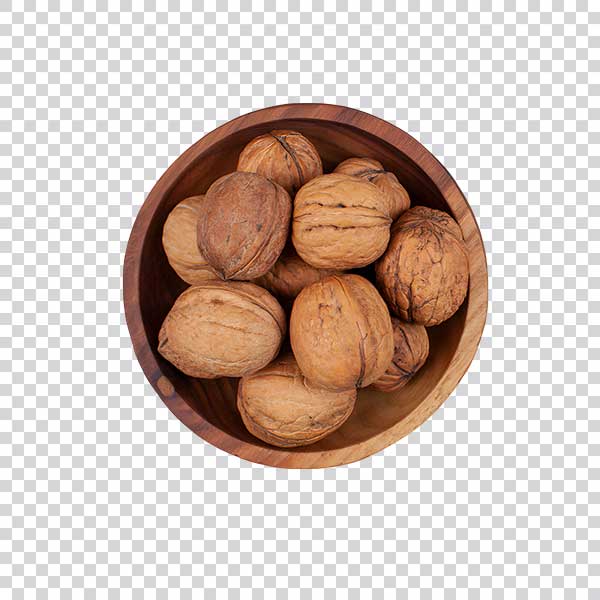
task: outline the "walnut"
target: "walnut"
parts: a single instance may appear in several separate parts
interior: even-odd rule
[[[281,185],[291,195],[295,194],[298,189],[307,182],[323,173],[322,162],[317,150],[313,144],[305,137],[296,131],[282,130],[276,130],[255,138],[247,144],[240,154],[237,167],[237,171],[256,172]]]
[[[426,328],[418,324],[403,322],[396,318],[392,317],[392,321],[394,340],[394,356],[384,375],[370,386],[378,391],[389,392],[396,391],[404,386],[424,364],[428,356],[429,350],[429,341]]]
[[[167,217],[163,230],[162,243],[169,263],[181,279],[192,285],[207,281],[219,279],[202,255],[198,248],[197,241],[197,220],[200,207],[205,198],[204,194],[190,197],[177,204]]]
[[[238,387],[237,406],[243,421],[250,433],[269,444],[282,447],[293,447],[311,444],[321,439],[340,427],[348,418],[352,412],[355,404],[357,393],[355,389],[338,392],[325,390],[314,385],[303,376],[293,356],[289,354],[280,358],[255,374],[242,378]]]
[[[281,300],[290,300],[295,298],[304,287],[340,272],[332,269],[318,269],[308,264],[299,257],[293,247],[287,247],[269,272],[254,281],[257,285],[261,285]]]
[[[189,288],[180,295],[165,319],[160,330],[158,350],[161,355],[187,375],[201,378],[240,377],[257,371],[274,359],[278,353],[286,330],[285,315],[280,305],[266,290],[248,282],[206,282]]]
[[[410,199],[407,191],[400,183],[394,174],[385,170],[380,162],[376,160],[368,158],[349,158],[338,165],[333,173],[340,173],[362,178],[374,183],[383,193],[388,203],[388,213],[394,222],[404,211],[410,207]]]
[[[308,263],[317,268],[348,269],[365,266],[377,259],[385,250],[389,241],[391,219],[388,214],[386,199],[377,186],[365,180],[342,174],[328,174],[314,179],[300,189],[295,198],[292,228],[292,241],[299,255]]]
[[[453,315],[465,299],[468,287],[469,273],[468,256],[459,225],[448,215],[441,211],[420,206],[407,210],[393,226],[391,242],[386,252],[376,265],[376,277],[379,289],[392,311],[403,320],[429,326],[437,325]]]
[[[218,179],[210,187],[198,219],[198,244],[200,251],[211,266],[222,279],[253,280],[269,271],[281,253],[287,238],[291,213],[291,199],[282,187],[255,173],[234,172]]]
[[[290,338],[292,349],[302,373],[315,384],[325,388],[338,391],[367,386],[383,375],[392,360],[394,349],[393,333],[389,312],[384,302],[373,285],[359,275],[347,274],[331,277],[303,289],[294,302],[290,322]]]

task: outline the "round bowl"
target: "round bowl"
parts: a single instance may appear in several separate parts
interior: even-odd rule
[[[189,428],[206,441],[223,450],[247,460],[271,466],[291,468],[318,468],[350,463],[370,456],[402,438],[425,422],[453,391],[475,356],[487,315],[487,271],[484,247],[474,215],[455,181],[433,155],[407,133],[376,117],[347,107],[319,104],[291,104],[263,109],[234,119],[205,136],[180,156],[157,182],[141,208],[130,236],[124,263],[124,297],[125,313],[135,352],[146,377],[169,409]],[[177,297],[187,286],[169,266],[161,242],[163,224],[172,208],[188,196],[204,193],[215,179],[235,169],[239,152],[252,138],[274,129],[299,130],[316,145],[323,160],[325,173],[331,171],[340,161],[353,156],[366,156],[379,160],[387,170],[395,173],[411,197],[412,205],[424,205],[447,211],[459,222],[467,246],[470,264],[470,283],[467,298],[456,314],[443,324],[428,329],[431,351],[426,364],[405,387],[392,394],[361,389],[354,413],[341,428],[319,442],[306,447],[286,449],[269,446],[251,435],[245,428],[236,408],[237,379],[204,380],[187,377],[157,353],[157,335],[163,320]]]

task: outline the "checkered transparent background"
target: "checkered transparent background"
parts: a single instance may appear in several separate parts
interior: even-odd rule
[[[451,2],[217,1],[168,3],[5,0],[0,4],[1,277],[0,584],[13,598],[74,597],[303,598],[600,598],[600,480],[599,334],[600,16],[597,2]],[[302,472],[263,468],[222,453],[193,435],[172,416],[147,383],[134,356],[121,308],[122,259],[134,217],[155,181],[185,148],[221,123],[256,108],[295,101],[338,103],[365,110],[397,124],[423,142],[455,176],[477,215],[488,252],[490,292],[489,318],[478,356],[453,395],[428,423],[394,446],[351,467]]]

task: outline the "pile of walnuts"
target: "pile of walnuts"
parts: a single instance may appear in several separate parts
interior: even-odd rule
[[[341,426],[353,412],[358,389],[368,386],[388,393],[404,386],[427,360],[430,345],[426,329],[452,317],[466,297],[469,271],[467,253],[459,225],[446,213],[422,206],[410,207],[410,197],[395,175],[371,158],[348,158],[330,174],[323,174],[322,161],[313,143],[298,132],[283,130],[261,135],[250,142],[240,153],[237,170],[216,180],[204,195],[189,197],[173,208],[164,225],[163,246],[172,268],[191,286],[178,297],[160,329],[158,344],[160,354],[188,376],[201,378],[240,377],[237,406],[244,423],[251,434],[275,446],[290,447],[312,444]],[[374,283],[351,271],[374,263]],[[289,329],[289,350],[280,352]]]

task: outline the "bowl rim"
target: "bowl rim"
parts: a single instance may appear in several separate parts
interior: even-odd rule
[[[125,252],[123,272],[123,300],[126,320],[135,354],[147,379],[165,404],[181,422],[204,440],[224,451],[249,461],[269,466],[285,468],[324,468],[347,464],[367,458],[400,440],[419,427],[435,412],[452,393],[467,370],[476,354],[487,318],[488,292],[488,276],[484,244],[473,211],[454,179],[440,161],[419,142],[403,130],[378,117],[350,107],[319,103],[295,103],[268,107],[239,116],[223,124],[205,135],[179,156],[167,169],[150,191],[136,217]],[[145,332],[140,303],[140,279],[141,259],[145,243],[145,233],[164,197],[174,187],[190,165],[202,154],[234,132],[252,127],[282,120],[299,120],[335,122],[379,138],[414,162],[435,184],[462,229],[469,256],[470,281],[464,327],[453,355],[444,373],[429,394],[400,422],[368,439],[339,449],[310,451],[310,446],[295,452],[282,448],[257,446],[243,441],[218,428],[193,410],[176,391],[158,363]]]

